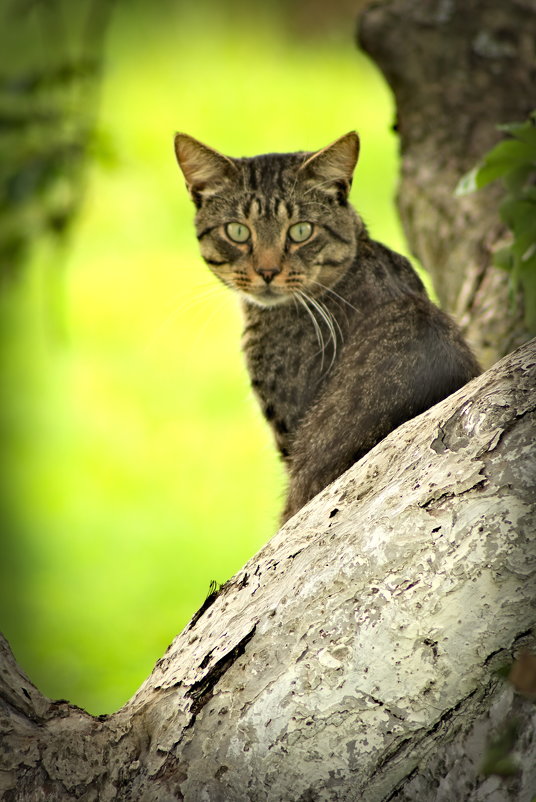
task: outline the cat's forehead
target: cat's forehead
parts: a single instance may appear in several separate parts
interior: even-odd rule
[[[293,153],[275,153],[237,159],[233,160],[239,169],[243,187],[246,191],[263,191],[267,192],[276,190],[285,192],[296,184],[299,169],[306,160],[310,154],[306,152],[297,152]]]

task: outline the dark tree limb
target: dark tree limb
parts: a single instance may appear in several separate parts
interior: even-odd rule
[[[381,68],[395,95],[402,156],[402,173],[397,203],[411,248],[431,275],[442,306],[456,317],[485,367],[529,338],[523,322],[522,298],[513,306],[509,296],[508,275],[491,264],[491,253],[506,235],[497,215],[500,187],[492,187],[465,198],[453,196],[459,178],[479,161],[488,149],[500,139],[497,124],[525,119],[536,104],[536,6],[533,0],[446,0],[393,0],[369,5],[360,19],[359,42]]]

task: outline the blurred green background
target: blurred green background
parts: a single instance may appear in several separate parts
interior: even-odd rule
[[[61,247],[51,237],[42,240],[20,280],[3,289],[2,306],[4,442],[4,485],[9,491],[9,522],[4,519],[0,623],[21,665],[46,695],[67,699],[97,714],[115,710],[131,696],[168,645],[204,600],[211,580],[224,582],[275,533],[285,484],[270,437],[251,396],[240,354],[240,311],[235,298],[212,278],[198,255],[192,224],[193,210],[174,160],[172,141],[174,130],[182,130],[233,156],[321,147],[354,127],[360,132],[363,147],[351,197],[375,237],[404,252],[404,244],[392,203],[398,162],[392,99],[382,77],[354,45],[355,11],[352,3],[304,4],[176,3],[119,3],[108,31],[99,112],[97,157],[90,163],[84,204],[68,239]]]

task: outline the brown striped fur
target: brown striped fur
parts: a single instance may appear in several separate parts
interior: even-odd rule
[[[182,133],[175,137],[176,155],[197,210],[196,228],[202,256],[221,281],[242,296],[245,316],[243,347],[252,385],[290,475],[284,521],[401,423],[425,410],[478,374],[479,367],[453,321],[428,300],[421,281],[406,259],[370,238],[361,219],[347,200],[359,149],[358,136],[353,131],[317,153],[264,154],[253,158],[229,158]],[[303,242],[291,239],[299,223],[299,233],[312,231]],[[238,242],[231,237],[237,232],[248,239]]]

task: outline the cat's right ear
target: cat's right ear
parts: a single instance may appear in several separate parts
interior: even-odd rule
[[[201,204],[203,198],[217,193],[226,182],[236,174],[237,168],[229,158],[207,146],[187,134],[177,133],[174,140],[176,157],[185,178],[187,187],[191,197],[198,208]]]
[[[358,159],[360,144],[358,135],[355,131],[351,131],[321,150],[310,155],[299,169],[299,173],[308,178],[328,192],[335,193],[343,192],[347,197],[352,181],[353,173]]]

